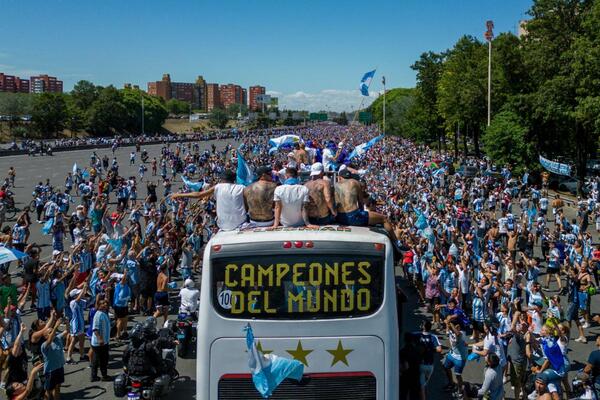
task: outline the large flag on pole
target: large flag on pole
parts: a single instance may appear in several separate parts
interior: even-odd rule
[[[262,354],[257,348],[255,340],[251,326],[249,324],[245,327],[246,335],[246,341],[249,358],[249,366],[251,370],[253,383],[260,394],[265,398],[270,397],[273,392],[284,379],[289,378],[299,381],[303,378],[304,366],[299,360],[293,360],[272,354]]]
[[[238,156],[237,165],[237,183],[246,186],[250,184],[254,181],[254,174],[253,172],[243,157],[239,150],[237,152]]]
[[[353,159],[355,157],[359,157],[366,153],[367,151],[384,137],[383,135],[380,135],[370,140],[369,142],[363,143],[355,147],[348,157],[349,159]]]
[[[360,82],[360,88],[359,86],[362,95],[365,96],[369,96],[369,92],[368,91],[371,81],[375,74],[376,70],[372,70],[364,74]]]

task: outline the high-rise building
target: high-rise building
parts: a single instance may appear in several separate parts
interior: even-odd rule
[[[517,35],[517,37],[522,38],[527,35],[527,26],[528,20],[520,20],[519,23]]]
[[[230,105],[237,104],[243,104],[243,98],[242,100],[243,92],[241,86],[229,83],[231,84],[222,85],[219,87],[220,95],[220,102],[223,109],[227,109]]]
[[[262,104],[258,103],[257,96],[266,94],[266,89],[264,86],[260,86],[256,85],[258,86],[251,86],[249,89],[249,99],[248,101],[249,105],[249,109],[252,111],[257,111],[261,110]]]
[[[206,105],[207,103],[207,111],[209,112],[216,108],[221,108],[222,106],[220,100],[220,91],[218,83],[208,83],[206,86],[207,100]]]
[[[198,76],[195,83],[194,90],[194,105],[196,109],[203,111],[207,111],[207,84],[203,77],[204,76]]]
[[[4,73],[0,73],[0,92],[29,93],[29,80],[19,78],[18,76],[6,75]]]
[[[42,93],[46,92],[57,93],[63,93],[63,82],[54,77],[46,75],[39,75],[37,76],[31,76],[30,81],[29,88],[31,93]]]
[[[247,89],[243,88],[242,89],[242,104],[246,106],[248,105],[248,94]]]
[[[172,82],[169,74],[163,74],[162,81],[148,82],[148,94],[160,97],[167,101],[171,99],[175,99],[191,103],[193,108],[205,110],[206,108],[204,99],[206,90],[205,86],[205,82],[201,75],[199,76],[195,83],[179,82]]]

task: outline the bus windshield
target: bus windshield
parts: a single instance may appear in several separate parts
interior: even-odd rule
[[[268,254],[257,256],[216,258],[211,260],[212,292],[213,307],[221,315],[229,318],[286,319],[321,319],[365,316],[373,313],[380,308],[384,295],[384,270],[385,260],[383,256],[369,255],[305,254]]]

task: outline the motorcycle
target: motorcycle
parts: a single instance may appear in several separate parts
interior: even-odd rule
[[[193,315],[185,312],[178,314],[177,329],[178,327],[177,336],[179,343],[177,346],[177,355],[182,358],[185,358],[189,355],[193,357],[196,350],[197,328],[197,322]]]
[[[127,400],[158,400],[164,397],[172,388],[174,381],[179,378],[179,373],[176,368],[176,364],[175,345],[169,347],[160,349],[166,372],[161,375],[156,376],[142,375],[130,375],[125,368],[123,373],[117,376],[113,382],[113,389],[115,397],[120,398],[127,396]]]

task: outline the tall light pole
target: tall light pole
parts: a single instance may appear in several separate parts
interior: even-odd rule
[[[492,49],[493,31],[494,25],[493,21],[489,20],[486,23],[487,30],[485,33],[485,38],[488,42],[488,88],[487,101],[488,105],[487,116],[487,126],[490,126],[491,122],[491,71],[492,53]]]
[[[386,91],[385,87],[386,81],[385,76],[382,76],[383,94],[383,134],[385,134],[386,130]]]
[[[141,93],[141,98],[142,96],[141,103],[141,117],[142,131],[142,135],[144,135],[145,128],[144,125],[145,121],[144,104],[144,100],[143,93]]]

